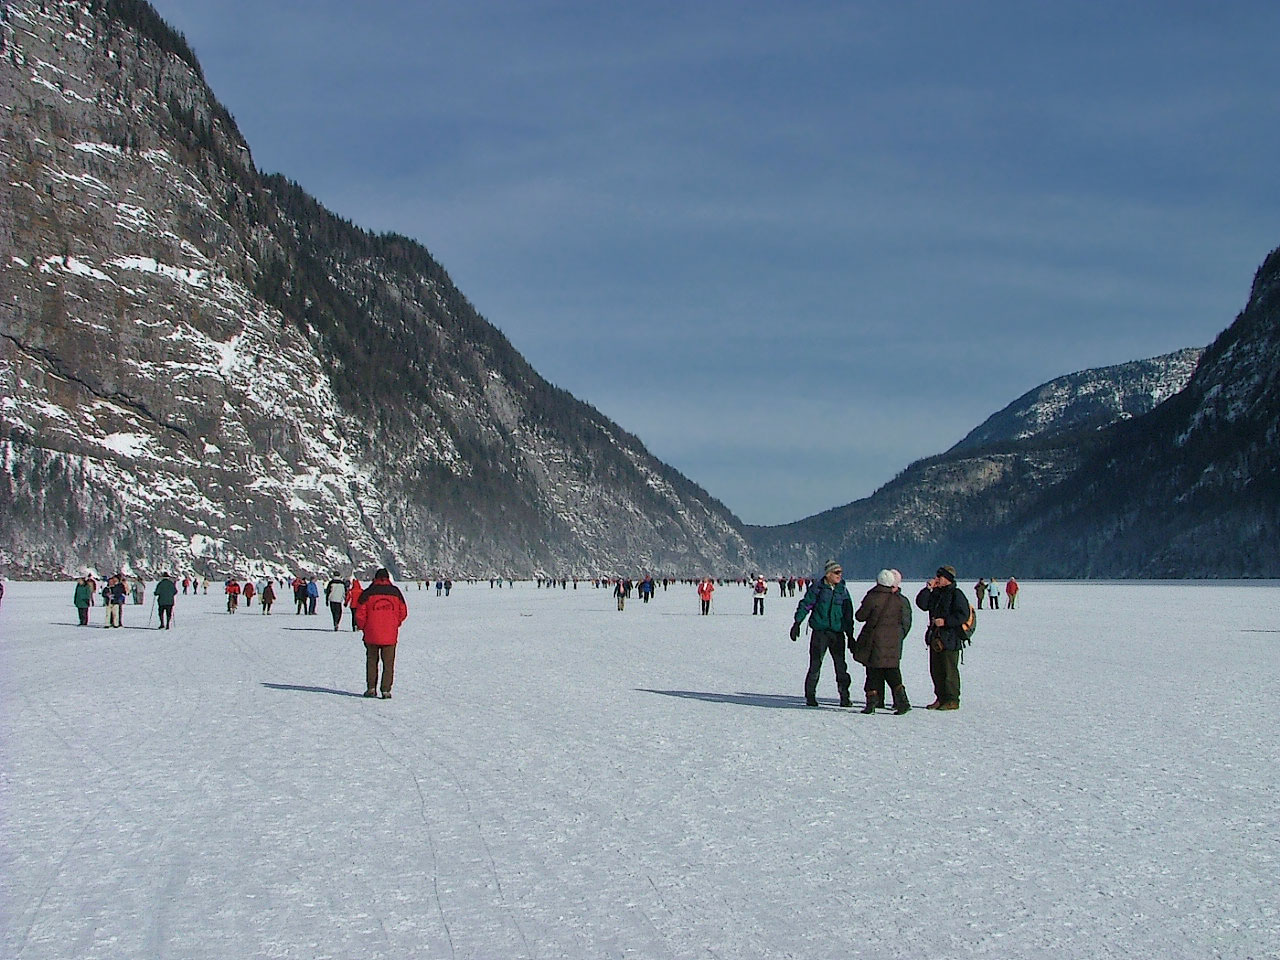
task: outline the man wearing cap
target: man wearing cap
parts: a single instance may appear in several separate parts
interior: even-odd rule
[[[805,681],[805,698],[807,706],[819,706],[816,690],[825,653],[830,653],[835,669],[840,706],[851,707],[850,693],[851,679],[846,665],[845,652],[846,637],[853,636],[853,605],[844,582],[842,567],[836,560],[830,560],[825,564],[823,577],[811,583],[797,607],[790,635],[791,641],[797,641],[804,620],[807,615],[812,632],[810,640],[810,665]]]
[[[970,616],[970,606],[962,591],[956,587],[956,572],[953,566],[943,565],[918,594],[915,601],[918,608],[928,613],[928,628],[926,632],[926,643],[929,649],[930,671],[935,691],[935,700],[926,709],[959,710],[960,691],[959,658],[964,642],[963,626]]]

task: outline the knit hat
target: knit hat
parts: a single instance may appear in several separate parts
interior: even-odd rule
[[[953,584],[957,582],[957,574],[955,568],[950,565],[944,565],[937,570],[936,577],[944,578],[952,582]]]
[[[892,570],[888,569],[882,569],[877,576],[876,581],[878,585],[886,587],[892,587],[896,585]]]
[[[835,570],[842,570],[842,565],[836,560],[832,559],[832,560],[827,561],[824,567],[824,576]]]
[[[900,571],[895,568],[890,571],[893,576],[894,580],[893,586],[900,587],[902,583],[902,575]]]

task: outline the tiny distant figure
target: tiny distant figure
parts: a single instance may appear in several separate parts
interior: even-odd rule
[[[450,594],[453,584],[451,579],[446,578],[444,582],[444,587],[445,595],[446,599]]]
[[[236,579],[231,579],[226,582],[225,589],[227,600],[227,610],[228,614],[233,614],[237,611],[239,599],[241,595],[241,587]]]
[[[155,588],[154,593],[159,622],[157,629],[170,629],[174,605],[177,592],[177,585],[169,573],[163,573]]]
[[[843,579],[842,567],[836,560],[830,560],[825,564],[823,577],[812,582],[798,604],[789,636],[793,642],[798,640],[803,622],[807,615],[811,631],[809,652],[810,660],[804,687],[806,706],[819,707],[816,691],[823,661],[829,651],[834,666],[841,707],[852,707],[850,696],[851,681],[845,658],[846,641],[853,633],[853,611],[852,602]]]
[[[983,609],[984,600],[987,593],[987,583],[985,579],[980,578],[974,587],[977,604],[979,610]]]
[[[1007,599],[1007,609],[1011,610],[1015,608],[1016,599],[1020,588],[1016,578],[1011,577],[1006,584],[1005,588]]]
[[[342,617],[342,613],[347,597],[347,584],[336,571],[326,586],[325,593],[326,600],[331,612],[334,633],[338,631]]]
[[[617,610],[621,612],[624,610],[627,591],[623,580],[618,580],[615,585],[614,594],[616,601]]]
[[[145,594],[145,589],[141,580],[135,580],[132,585],[130,590],[132,601],[134,605],[143,605]]]
[[[93,597],[93,591],[88,577],[81,577],[77,579],[73,594],[73,603],[77,610],[80,626],[87,626],[89,621],[89,610]]]
[[[956,572],[953,566],[944,564],[917,595],[915,602],[918,608],[928,612],[929,624],[925,637],[929,652],[929,665],[935,691],[935,700],[926,709],[945,710],[958,710],[960,703],[960,688],[959,659],[965,638],[963,626],[969,618],[970,607],[961,590],[956,587]]]
[[[312,576],[308,580],[305,587],[307,602],[307,615],[316,615],[320,592],[316,577]]]
[[[184,576],[182,580],[182,591],[183,595],[187,595],[189,587],[191,582],[189,577]]]
[[[999,609],[999,590],[996,582],[994,578],[989,578],[987,588],[988,605],[991,610]]]
[[[698,585],[697,590],[701,604],[701,615],[709,615],[710,607],[715,586],[709,576],[703,579]]]
[[[268,579],[260,593],[260,604],[263,615],[269,615],[276,598],[276,593],[272,580]]]
[[[768,591],[768,586],[763,577],[758,575],[753,588],[753,606],[752,615],[764,615],[764,601]]]
[[[353,575],[350,587],[347,592],[346,602],[350,609],[351,628],[354,633],[358,628],[356,622],[356,608],[364,588],[358,578]]]
[[[251,607],[253,603],[253,599],[257,591],[254,582],[249,578],[245,583],[242,592],[242,596],[247,607]]]
[[[363,696],[373,698],[380,694],[383,699],[391,699],[399,628],[407,617],[407,605],[402,593],[391,581],[389,570],[380,567],[375,573],[372,583],[362,591],[356,609],[357,624],[362,631],[366,652],[366,690]],[[379,684],[379,665],[381,665],[381,681]]]

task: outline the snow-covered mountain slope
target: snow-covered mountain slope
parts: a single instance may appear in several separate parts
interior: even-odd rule
[[[1245,310],[1207,349],[1186,388],[1147,416],[1116,426],[1107,440],[1053,496],[1043,496],[1006,539],[1010,556],[1035,556],[1043,570],[1096,576],[1227,577],[1280,577],[1280,249],[1272,252],[1257,271]]]
[[[385,564],[406,573],[582,573],[645,567],[672,573],[739,568],[748,550],[736,517],[598,412],[545,382],[472,307],[422,246],[399,236],[374,236],[330,214],[284,178],[261,176],[231,118],[212,96],[186,43],[143,2],[21,0],[5,6],[0,27],[0,529],[0,559],[14,572],[59,572],[81,566],[188,567],[207,573]]]
[[[1163,357],[1083,371],[1059,377],[1025,394],[990,418],[945,453],[916,462],[869,497],[784,526],[748,529],[758,556],[764,564],[811,570],[828,557],[838,557],[859,576],[871,575],[886,565],[920,574],[937,566],[943,553],[953,562],[983,563],[1003,548],[991,536],[997,530],[1001,538],[1046,490],[1055,488],[1082,466],[1089,451],[1102,442],[1105,427],[1145,413],[1185,386],[1202,351],[1190,348]]]
[[[1203,352],[1202,348],[1187,348],[1164,356],[1084,371],[1057,378],[1028,392],[982,423],[951,448],[950,453],[1086,429],[1100,429],[1116,422],[1145,414],[1182,389],[1192,376]]]

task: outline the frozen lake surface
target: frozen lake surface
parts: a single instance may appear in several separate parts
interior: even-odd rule
[[[829,662],[819,688],[823,709],[802,706],[808,647],[785,636],[796,601],[769,596],[764,617],[751,617],[748,589],[722,585],[711,617],[700,617],[693,587],[681,585],[618,614],[607,590],[458,585],[447,600],[410,584],[393,700],[363,699],[363,648],[347,625],[336,634],[327,615],[296,617],[289,602],[227,616],[220,596],[179,597],[173,631],[147,629],[148,607],[125,607],[125,629],[76,627],[71,584],[9,583],[0,612],[0,956],[17,960],[244,958],[834,958],[1273,958],[1280,955],[1280,588],[1273,584],[1027,584],[1017,611],[985,611],[964,668],[961,711],[865,715],[837,708]],[[932,700],[919,615],[902,666],[916,707]],[[854,664],[854,701],[861,706],[861,669]],[[870,584],[850,584],[856,602]]]

